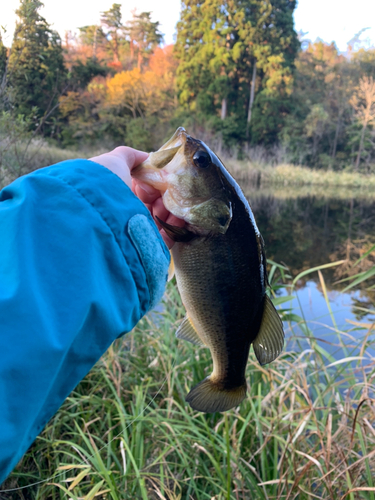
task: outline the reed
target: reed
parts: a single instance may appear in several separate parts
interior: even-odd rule
[[[239,161],[229,158],[224,162],[237,180],[247,181],[257,185],[269,185],[269,184],[286,187],[291,186],[310,186],[345,187],[356,188],[364,190],[373,190],[375,186],[375,176],[360,173],[347,170],[339,171],[316,169],[290,164],[280,164],[276,166]]]
[[[9,184],[17,178],[33,171],[66,160],[80,158],[88,158],[106,152],[108,148],[103,148],[75,150],[64,149],[51,145],[40,139],[17,141],[13,143],[9,143],[1,135],[0,129],[0,189]]]
[[[4,485],[3,489],[27,487],[21,490],[0,494],[2,499],[114,499],[215,500],[282,499],[375,499],[374,361],[369,350],[374,343],[373,325],[350,324],[345,331],[334,327],[337,339],[335,357],[329,353],[324,339],[315,339],[310,324],[291,312],[290,302],[299,298],[295,286],[301,275],[292,279],[284,267],[271,262],[270,279],[275,302],[287,324],[286,335],[287,349],[274,363],[261,368],[252,353],[249,358],[247,377],[249,387],[247,399],[238,407],[225,414],[202,414],[194,411],[183,401],[190,388],[211,372],[210,352],[174,338],[174,332],[184,313],[175,284],[169,284],[160,312],[152,312],[140,322],[132,333],[117,341],[70,396]],[[318,272],[324,290],[324,270],[324,266],[309,272]],[[288,287],[288,297],[279,297],[279,290]],[[355,340],[354,331],[362,331],[361,342]],[[29,484],[45,480],[34,487]]]
[[[263,155],[255,155],[253,161],[237,161],[234,156],[227,156],[223,158],[225,164],[232,174],[240,181],[262,186],[273,185],[282,189],[295,186],[324,186],[337,189],[338,187],[357,188],[364,195],[367,191],[372,193],[375,186],[375,176],[362,174],[348,170],[339,171],[316,169],[283,163],[284,155],[280,154],[273,157],[273,160]],[[101,144],[91,148],[87,147],[76,150],[63,149],[39,139],[27,140],[19,140],[9,143],[0,133],[0,188],[11,182],[16,178],[37,169],[69,159],[80,158],[88,158],[105,152],[109,149]],[[274,164],[275,160],[281,163]]]

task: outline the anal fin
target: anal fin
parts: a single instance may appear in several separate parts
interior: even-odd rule
[[[176,337],[190,342],[197,345],[206,347],[205,345],[198,335],[188,316],[186,315],[176,332]]]
[[[269,297],[265,294],[263,313],[260,329],[256,338],[253,343],[254,352],[260,364],[263,365],[274,361],[282,351],[284,344],[284,334],[282,322],[272,302]]]

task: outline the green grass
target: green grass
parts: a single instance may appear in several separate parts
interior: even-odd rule
[[[293,316],[284,297],[275,300],[289,326],[286,334],[287,342],[298,341],[297,322],[304,333],[309,348],[299,347],[293,352],[285,352],[269,366],[260,367],[252,353],[248,362],[247,378],[249,389],[247,398],[239,407],[224,414],[203,414],[193,411],[183,400],[192,387],[210,373],[212,367],[209,351],[175,339],[174,333],[185,312],[174,284],[169,284],[164,300],[164,312],[150,314],[141,321],[132,333],[117,341],[66,401],[2,488],[27,488],[0,495],[1,499],[136,499],[195,500],[302,499],[375,499],[374,358],[367,351],[374,342],[372,330],[360,325],[349,325],[347,331],[336,330],[338,352],[335,360],[326,349],[326,344],[315,339],[302,317]],[[270,276],[274,292],[287,285],[292,298],[299,276],[292,280],[282,266],[272,265]],[[354,330],[363,331],[362,340],[358,345],[353,335]],[[324,289],[323,268],[319,268],[321,283]],[[43,479],[39,485],[28,486]]]
[[[282,266],[272,265],[270,276],[274,292],[287,286],[290,296],[274,298],[288,326],[287,341],[297,346],[294,351],[285,352],[271,365],[261,368],[251,353],[247,373],[249,389],[247,398],[239,407],[224,414],[206,415],[193,411],[185,402],[185,396],[193,386],[210,373],[212,365],[209,352],[176,339],[173,334],[184,313],[176,287],[170,284],[164,299],[164,312],[150,314],[140,322],[132,333],[117,341],[70,396],[3,486],[14,491],[0,493],[1,500],[114,499],[216,500],[281,499],[375,499],[375,435],[374,360],[369,353],[369,347],[374,345],[373,325],[349,324],[345,332],[334,326],[337,351],[334,359],[323,340],[317,340],[303,317],[292,314],[290,305],[299,276],[292,280]],[[291,191],[296,184],[320,191],[323,184],[329,192],[342,185],[342,198],[347,196],[344,186],[371,193],[375,179],[358,174],[316,171],[294,166],[263,167],[227,160],[226,164],[236,177],[267,185],[274,183],[272,190]],[[41,144],[31,144],[25,158],[21,149],[8,152],[19,156],[7,158],[17,169],[3,171],[7,181],[27,171],[70,158],[90,156],[95,153],[78,153]],[[323,268],[319,268],[321,288],[325,290]],[[361,281],[369,276],[360,272],[354,279]],[[326,295],[327,306],[333,325],[335,321]],[[354,334],[362,333],[362,341],[358,343]]]

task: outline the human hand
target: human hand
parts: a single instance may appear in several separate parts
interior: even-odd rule
[[[109,169],[119,177],[132,189],[132,185],[131,170],[147,159],[148,155],[149,154],[126,146],[121,146],[116,148],[112,151],[89,159]]]
[[[156,218],[157,217],[162,221],[175,226],[182,227],[185,225],[185,221],[176,217],[166,209],[162,200],[161,192],[151,186],[133,178],[133,183],[132,190],[141,200],[147,207],[150,211],[164,241],[170,250],[172,248],[175,242],[167,235]]]
[[[162,200],[160,192],[154,188],[139,181],[131,178],[131,172],[134,168],[147,159],[148,153],[142,152],[129,147],[121,146],[109,152],[89,159],[107,168],[113,172],[125,182],[132,190],[137,197],[146,205],[154,219],[155,222],[166,245],[171,249],[175,242],[169,238],[155,217],[157,217],[163,221],[175,226],[183,227],[185,222],[171,214],[165,207]]]

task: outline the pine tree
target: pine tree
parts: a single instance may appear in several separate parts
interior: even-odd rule
[[[92,47],[92,59],[95,60],[97,59],[97,51],[98,47],[103,45],[106,41],[105,35],[101,26],[95,25],[89,25],[79,28],[80,34],[80,40],[81,44],[86,45]]]
[[[51,133],[50,124],[47,123],[47,119],[58,106],[58,99],[61,94],[66,81],[66,72],[63,60],[63,55],[60,38],[57,32],[51,30],[48,23],[38,12],[43,5],[39,0],[21,0],[21,4],[16,13],[20,19],[17,23],[9,61],[9,84],[12,102],[18,113],[27,117],[31,115],[38,124],[38,128],[47,133]]]
[[[109,40],[111,45],[113,56],[113,62],[118,65],[119,61],[119,48],[123,30],[121,8],[121,4],[114,3],[110,9],[102,13],[101,22],[105,27],[109,36]]]
[[[130,38],[131,50],[131,57],[133,60],[135,45],[137,50],[137,65],[139,70],[141,70],[144,59],[149,57],[153,51],[163,40],[163,36],[159,30],[159,22],[151,22],[151,12],[143,12],[139,14],[133,14],[133,19],[128,23],[127,30]]]

